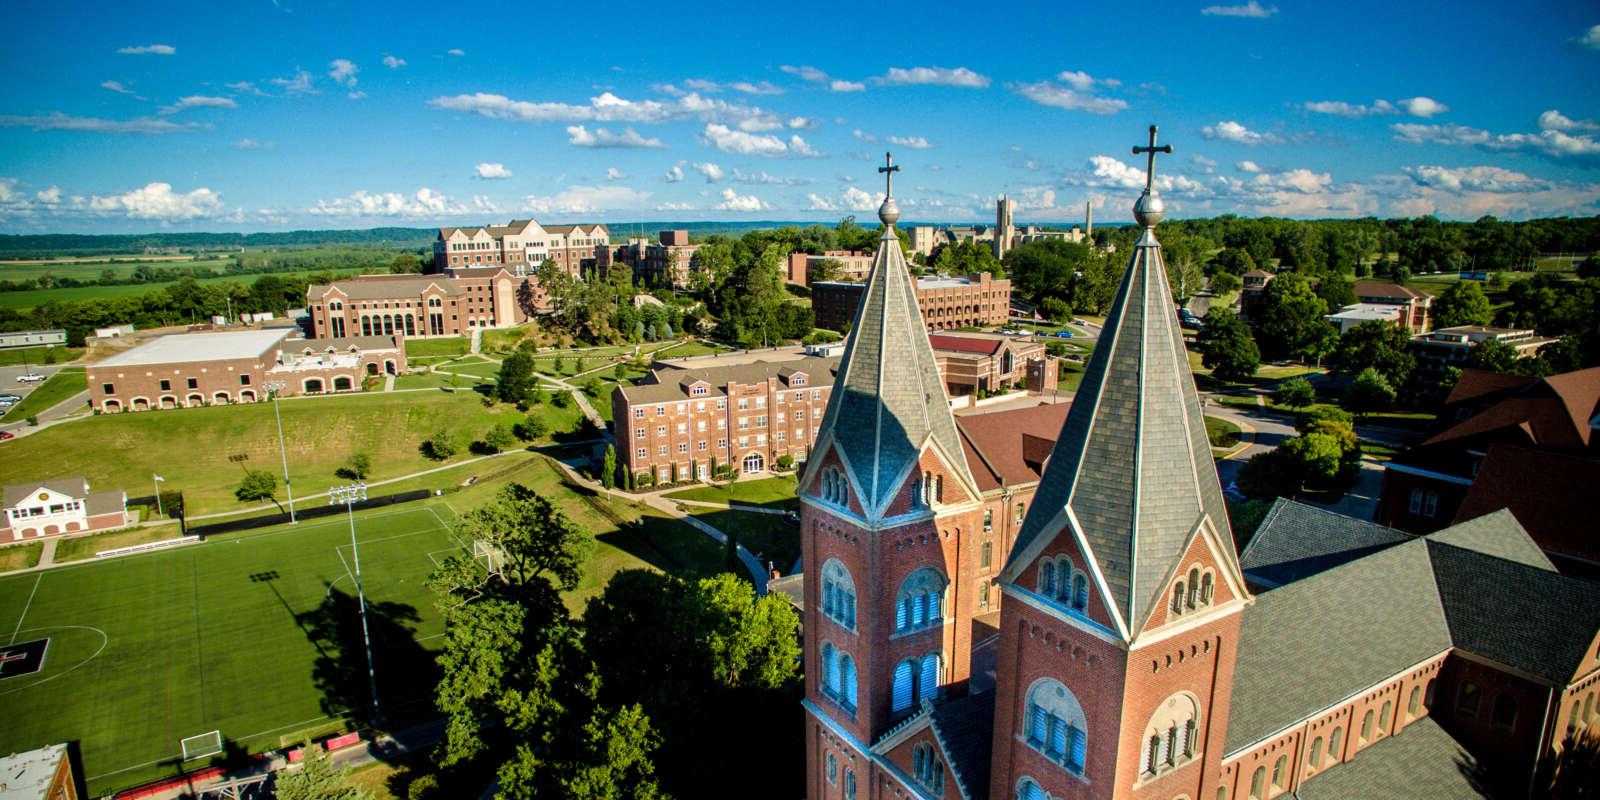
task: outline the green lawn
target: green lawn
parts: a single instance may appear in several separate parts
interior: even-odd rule
[[[174,523],[170,525],[131,528],[127,530],[59,540],[54,558],[56,563],[60,563],[94,558],[98,552],[140,544],[177,538],[183,535],[178,525]]]
[[[167,491],[184,491],[191,515],[230,511],[243,506],[231,495],[247,467],[267,470],[282,478],[279,443],[272,405],[264,403],[102,415],[45,429],[0,445],[7,475],[19,480],[82,474],[97,488],[121,488],[136,496],[148,490],[152,472],[165,476]],[[524,415],[505,405],[484,406],[480,395],[468,389],[451,392],[373,393],[287,400],[281,403],[283,432],[296,494],[302,497],[344,482],[334,474],[350,455],[361,451],[373,459],[372,481],[389,478],[439,466],[419,453],[420,442],[441,428],[454,432],[461,445],[456,461],[467,456],[466,445],[497,424],[516,422]],[[553,434],[577,429],[580,414],[575,408],[561,409],[548,404],[537,409]],[[238,453],[248,457],[239,464],[229,460]]]
[[[24,364],[39,365],[72,361],[82,356],[85,349],[59,346],[53,348],[35,347],[8,349],[0,350],[0,366],[12,366]]]
[[[669,358],[674,359],[705,355],[721,352],[725,352],[727,348],[718,345],[696,341],[686,341],[656,351],[652,354],[658,358]]]
[[[477,361],[464,363],[453,363],[439,367],[437,369],[474,376],[491,381],[498,376],[500,366],[499,362]]]
[[[694,515],[722,532],[737,537],[737,541],[764,563],[770,560],[781,571],[788,573],[801,554],[799,526],[787,523],[780,515],[743,511],[711,511],[695,510]]]
[[[1076,392],[1081,382],[1087,362],[1088,355],[1084,355],[1084,361],[1059,360],[1057,388],[1063,391]]]
[[[667,493],[666,498],[727,504],[731,502],[749,505],[768,506],[776,508],[794,508],[798,505],[795,498],[796,488],[796,478],[787,476],[704,486]]]
[[[466,336],[418,339],[407,339],[405,343],[406,354],[408,359],[414,356],[420,357],[439,356],[456,356],[468,353],[470,349],[470,342]]]
[[[1241,429],[1238,425],[1228,420],[1210,416],[1205,416],[1204,418],[1208,439],[1213,448],[1232,448],[1240,442]]]
[[[6,572],[35,566],[39,562],[43,547],[43,542],[36,541],[23,544],[16,544],[0,547],[0,572]]]
[[[59,302],[134,296],[175,285],[178,281],[167,281],[103,286],[92,286],[0,292],[0,307],[22,311],[34,308],[47,302],[55,301]],[[248,286],[267,273],[282,279],[320,272],[316,270],[293,271],[214,276],[196,279],[201,285],[231,282]],[[357,274],[359,270],[336,270],[339,277]]]
[[[25,396],[23,400],[11,408],[0,420],[7,422],[21,420],[39,413],[79,393],[87,390],[86,374],[83,368],[73,367],[60,370]]]

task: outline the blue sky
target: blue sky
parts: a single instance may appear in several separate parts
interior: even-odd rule
[[[875,169],[889,149],[903,167],[895,192],[907,220],[991,220],[997,193],[1019,200],[1019,221],[1076,221],[1090,201],[1099,221],[1123,221],[1143,179],[1144,160],[1128,153],[1154,122],[1177,151],[1157,166],[1158,183],[1174,215],[1398,216],[1431,213],[1454,219],[1600,214],[1600,8],[1591,3],[1462,4],[1359,2],[1305,4],[1259,0],[1150,4],[1006,4],[980,13],[971,6],[802,4],[778,13],[741,4],[548,6],[242,0],[228,3],[8,3],[11,38],[0,58],[0,232],[244,230],[481,223],[531,215],[545,222],[728,219],[834,220],[851,213],[870,219],[883,187]]]

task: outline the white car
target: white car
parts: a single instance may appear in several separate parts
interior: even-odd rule
[[[17,376],[17,382],[22,383],[32,383],[44,381],[47,376],[33,373]]]

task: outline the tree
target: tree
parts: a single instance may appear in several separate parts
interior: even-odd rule
[[[235,497],[242,502],[248,502],[266,500],[271,500],[276,503],[275,496],[277,485],[277,480],[273,473],[263,470],[248,470],[241,482],[235,490]]]
[[[1295,377],[1282,382],[1274,389],[1273,396],[1274,402],[1292,409],[1304,408],[1314,403],[1316,399],[1315,389],[1305,377]]]
[[[1242,288],[1242,282],[1240,278],[1230,272],[1218,271],[1211,276],[1209,287],[1214,295],[1224,295],[1238,291]]]
[[[1257,262],[1246,250],[1235,247],[1227,247],[1218,253],[1211,262],[1216,272],[1230,274],[1237,277],[1257,268]]]
[[[1317,296],[1305,279],[1300,274],[1281,274],[1266,286],[1259,320],[1255,327],[1256,342],[1266,358],[1303,357],[1315,355],[1331,327],[1322,317],[1329,311],[1326,302]]]
[[[808,263],[807,278],[808,285],[819,282],[837,280],[843,273],[843,266],[841,262],[832,258],[824,258]]]
[[[512,431],[509,427],[502,424],[492,428],[484,435],[483,444],[492,452],[501,452],[515,446],[516,439]]]
[[[407,253],[396,256],[391,265],[391,272],[396,274],[419,273],[423,272],[423,266],[419,258],[415,254]]]
[[[1474,345],[1468,355],[1466,366],[1477,369],[1509,374],[1514,371],[1518,357],[1517,350],[1511,345],[1497,339],[1485,339]]]
[[[603,460],[600,478],[603,487],[609,490],[615,487],[618,459],[614,444],[608,444]]]
[[[502,402],[521,404],[526,402],[537,382],[533,367],[533,360],[530,355],[519,350],[502,360],[497,376],[496,387],[496,394]]]
[[[1489,301],[1477,282],[1462,280],[1448,287],[1431,305],[1435,327],[1441,328],[1468,325],[1488,326],[1493,323],[1493,311]]]
[[[1336,362],[1343,371],[1353,374],[1368,368],[1374,368],[1383,376],[1390,386],[1397,387],[1404,385],[1415,368],[1416,360],[1408,350],[1410,339],[1409,334],[1397,324],[1383,320],[1370,320],[1354,326],[1339,338],[1335,353]]]
[[[531,441],[544,437],[548,432],[548,426],[538,413],[530,413],[525,418],[514,425],[512,431],[515,436],[524,441]]]
[[[1358,413],[1364,413],[1383,410],[1392,406],[1396,398],[1396,392],[1384,375],[1375,368],[1369,366],[1358,374],[1347,393],[1346,402],[1349,408]]]
[[[1205,324],[1197,336],[1198,346],[1202,354],[1202,364],[1212,370],[1213,377],[1226,382],[1241,382],[1253,376],[1260,363],[1260,352],[1248,328],[1231,310],[1218,306],[1210,309],[1205,317]]]
[[[456,454],[460,450],[455,435],[442,427],[424,441],[421,448],[426,456],[431,459],[441,461],[446,460]]]
[[[349,785],[348,780],[349,769],[335,769],[329,754],[319,745],[305,741],[300,747],[304,757],[298,769],[282,771],[276,774],[274,784],[274,796],[280,800],[373,800],[375,796],[363,788]]]
[[[1354,292],[1354,281],[1340,274],[1324,276],[1316,285],[1315,292],[1326,304],[1329,310],[1339,309],[1356,303],[1357,299]]]
[[[356,453],[349,457],[345,464],[336,472],[337,477],[353,480],[364,480],[370,475],[372,464],[371,457],[364,453]]]
[[[1395,267],[1392,271],[1392,278],[1394,283],[1401,286],[1406,285],[1412,275],[1412,271],[1406,266],[1401,265]]]

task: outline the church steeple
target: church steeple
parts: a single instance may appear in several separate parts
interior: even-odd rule
[[[840,456],[866,520],[876,522],[888,514],[892,500],[917,466],[922,451],[929,445],[975,496],[976,492],[941,381],[916,294],[895,228],[900,213],[892,193],[892,175],[899,170],[888,153],[885,166],[878,169],[886,176],[886,196],[879,211],[882,235],[852,327],[814,453],[823,453],[830,445]]]
[[[1239,574],[1226,512],[1166,274],[1155,227],[1165,210],[1154,179],[1156,153],[1171,153],[1171,146],[1155,146],[1156,127],[1151,125],[1149,146],[1134,147],[1134,154],[1148,154],[1147,185],[1133,208],[1136,220],[1143,228],[1049,463],[1002,578],[1014,582],[1051,543],[1066,537],[1089,563],[1089,574],[1106,603],[1119,638],[1132,642],[1163,602],[1165,592],[1198,531],[1210,533],[1230,578]]]

